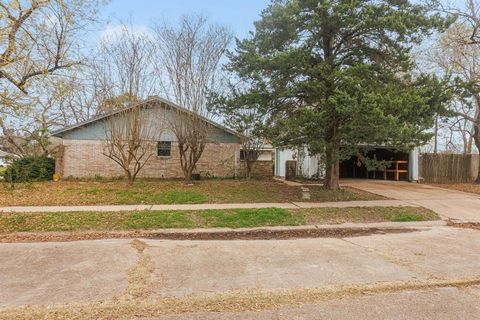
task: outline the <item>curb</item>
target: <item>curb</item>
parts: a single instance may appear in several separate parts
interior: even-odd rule
[[[255,227],[253,228],[203,228],[187,229],[183,228],[163,229],[156,229],[148,230],[148,232],[155,233],[214,233],[237,232],[245,232],[268,231],[274,232],[279,231],[314,230],[322,229],[324,230],[335,229],[366,229],[370,228],[393,229],[406,228],[404,229],[417,228],[428,228],[442,226],[447,226],[447,222],[440,220],[436,220],[434,221],[404,222],[390,222],[368,223],[352,223],[334,224],[312,225],[290,226]]]
[[[181,241],[188,240],[208,241],[251,240],[286,240],[320,238],[345,238],[365,236],[419,232],[429,230],[433,227],[446,225],[445,221],[427,221],[425,222],[414,222],[355,224],[350,223],[337,225],[280,226],[274,227],[240,228],[236,229],[226,228],[191,229],[167,229],[145,230],[113,231],[52,232],[21,232],[6,234],[0,234],[0,243],[45,242],[65,242],[95,240],[130,239],[163,240]]]

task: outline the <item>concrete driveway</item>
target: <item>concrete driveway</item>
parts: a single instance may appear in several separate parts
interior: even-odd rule
[[[448,189],[444,189],[416,183],[375,180],[355,180],[342,180],[341,184],[359,189],[394,199],[403,201],[408,204],[418,205],[432,210],[439,214],[443,219],[449,219],[461,222],[480,222],[480,195],[472,194]]]

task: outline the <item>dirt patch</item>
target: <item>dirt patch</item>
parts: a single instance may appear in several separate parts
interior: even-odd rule
[[[164,240],[281,240],[305,238],[334,238],[357,237],[379,234],[408,233],[419,231],[419,229],[411,228],[313,228],[282,230],[275,230],[267,229],[219,231],[183,232],[144,231],[126,232],[77,232],[73,233],[59,232],[37,233],[22,233],[0,234],[0,243],[23,242],[59,242],[85,240],[112,239],[129,239],[140,238]]]
[[[458,223],[451,220],[447,221],[447,226],[451,226],[452,227],[469,229],[480,230],[480,223]]]
[[[123,294],[119,299],[129,300],[136,299],[143,299],[147,298],[150,294],[152,289],[151,280],[151,276],[154,270],[154,266],[150,256],[144,253],[144,251],[147,247],[146,243],[137,239],[134,239],[131,244],[133,248],[137,250],[138,254],[138,260],[136,264],[129,268],[128,273],[128,280],[129,284],[127,288]]]
[[[390,228],[342,228],[320,229],[310,229],[274,230],[262,230],[240,231],[214,232],[182,233],[153,233],[149,234],[149,238],[156,239],[181,240],[277,240],[303,238],[332,238],[355,237],[376,234],[399,233],[406,233],[416,231],[416,229]]]
[[[147,246],[146,243],[137,239],[134,239],[131,244],[133,248],[137,250],[139,253],[143,253],[143,252]]]

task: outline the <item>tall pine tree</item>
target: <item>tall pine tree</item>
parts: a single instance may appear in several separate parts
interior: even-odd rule
[[[432,3],[415,4],[405,0],[287,0],[273,2],[262,14],[249,38],[237,42],[237,49],[230,57],[228,68],[250,88],[246,94],[270,115],[271,138],[276,145],[291,146],[307,146],[310,153],[323,155],[326,163],[325,187],[334,189],[339,187],[339,162],[366,150],[358,146],[372,145],[413,146],[423,143],[431,137],[424,131],[432,126],[435,113],[439,111],[441,96],[441,85],[433,78],[418,74],[413,76],[414,63],[411,58],[411,48],[433,32],[444,29],[450,21],[432,11]]]

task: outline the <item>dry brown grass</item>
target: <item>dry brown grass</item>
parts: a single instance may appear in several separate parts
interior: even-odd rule
[[[454,227],[459,228],[467,229],[480,230],[480,223],[470,222],[472,223],[464,222],[466,223],[457,222],[450,220],[448,222],[447,220],[447,225],[450,226]]]
[[[123,300],[129,300],[146,299],[150,295],[152,286],[151,276],[154,270],[154,266],[150,256],[144,252],[147,247],[146,243],[135,238],[131,243],[133,248],[137,250],[138,254],[138,260],[128,271],[128,285],[123,294],[116,299]]]
[[[268,202],[282,202],[299,200],[301,197],[300,188],[288,186],[280,182],[268,180],[247,182],[240,180],[209,180],[197,182],[192,186],[187,185],[181,181],[169,180],[165,181],[155,180],[137,181],[130,189],[121,181],[98,182],[90,181],[78,181],[42,182],[19,186],[14,190],[10,190],[0,187],[0,206],[16,206],[93,205],[128,204],[191,203]],[[180,199],[176,202],[175,194],[186,195],[185,199]]]
[[[197,312],[234,312],[259,311],[273,309],[286,305],[301,305],[307,303],[313,303],[350,296],[359,296],[365,294],[378,294],[414,290],[422,290],[449,287],[468,287],[480,284],[480,278],[443,280],[438,279],[420,280],[401,282],[386,282],[363,285],[318,288],[255,290],[234,291],[217,294],[208,294],[178,298],[104,301],[82,304],[70,304],[51,306],[27,306],[0,311],[0,319],[17,319],[60,320],[129,319],[135,317],[156,317],[169,314],[183,314]]]
[[[429,183],[429,185],[436,187],[455,190],[469,193],[480,194],[480,184],[470,183],[459,183],[445,184]]]
[[[131,187],[127,187],[123,181],[76,181],[40,182],[17,186],[14,190],[10,190],[6,185],[0,185],[0,206],[50,206],[83,205],[148,204],[199,203],[240,203],[271,202],[287,202],[302,201],[301,190],[299,186],[290,186],[280,181],[270,180],[214,180],[197,181],[194,185],[187,185],[181,180],[140,180]],[[325,190],[319,186],[311,187],[312,201],[337,201],[360,200],[373,200],[381,197],[355,189],[347,189],[336,191]]]
[[[308,227],[303,228],[285,229],[284,228],[276,229],[263,228],[242,230],[208,231],[178,231],[172,232],[165,230],[148,231],[148,230],[130,232],[126,231],[100,232],[53,232],[0,234],[0,243],[33,242],[62,242],[86,240],[113,239],[124,239],[139,238],[163,240],[255,240],[270,240],[293,239],[316,238],[334,238],[357,237],[366,236],[375,234],[404,233],[416,232],[421,230],[413,227],[403,228],[355,227],[324,228]]]

